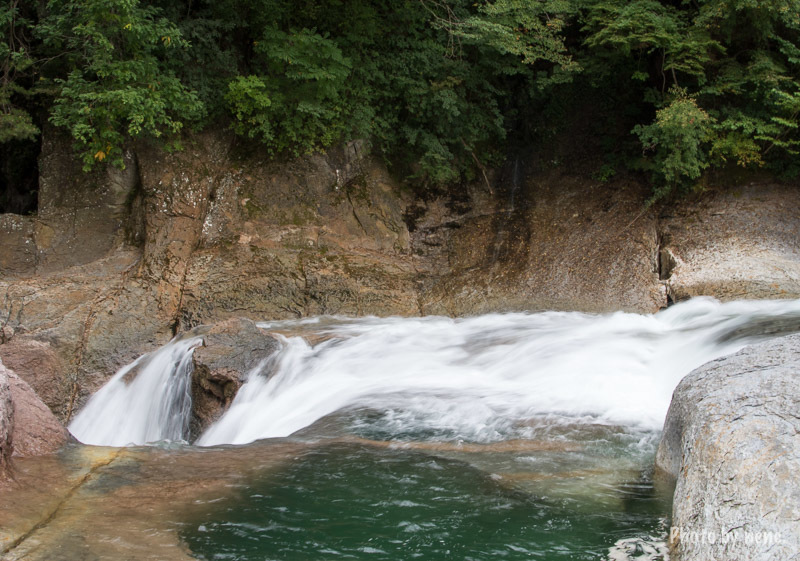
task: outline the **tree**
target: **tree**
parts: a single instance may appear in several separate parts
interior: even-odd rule
[[[32,140],[40,131],[34,123],[31,114],[17,101],[29,99],[38,89],[32,84],[34,61],[30,48],[32,21],[25,17],[19,0],[13,0],[0,6],[0,28],[2,35],[0,42],[0,143],[16,140]]]
[[[66,53],[69,71],[66,76],[55,80],[58,90],[50,119],[54,124],[67,128],[75,140],[85,168],[90,169],[96,161],[108,161],[121,165],[124,145],[127,139],[144,136],[159,137],[176,133],[182,129],[184,120],[198,119],[202,114],[203,108],[195,93],[187,89],[166,65],[171,50],[188,48],[176,26],[159,15],[158,11],[135,0],[51,0],[48,4],[49,15],[39,26],[39,31],[49,49]]]
[[[652,168],[656,186],[652,200],[656,200],[687,186],[694,180],[698,179],[709,165],[708,156],[708,144],[713,135],[712,130],[714,120],[697,105],[696,101],[680,88],[674,88],[669,92],[673,98],[664,108],[657,111],[655,121],[649,125],[639,125],[634,129],[646,151],[652,152],[655,156]]]
[[[327,147],[340,138],[346,127],[348,101],[344,94],[346,82],[350,75],[353,63],[343,55],[334,41],[309,29],[303,29],[287,32],[268,27],[256,43],[254,49],[258,56],[256,68],[261,72],[256,75],[238,76],[230,82],[226,98],[235,117],[234,129],[237,133],[260,139],[273,153],[290,152],[296,155]]]

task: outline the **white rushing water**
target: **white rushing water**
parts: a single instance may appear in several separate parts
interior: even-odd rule
[[[281,349],[258,371],[252,372],[228,411],[199,438],[198,445],[241,444],[264,438],[288,436],[337,411],[362,408],[375,412],[385,426],[396,427],[398,432],[413,430],[441,432],[451,439],[485,442],[525,436],[519,431],[541,419],[616,424],[648,430],[661,429],[673,390],[683,376],[706,362],[737,350],[752,339],[732,337],[750,325],[768,326],[771,321],[800,316],[800,301],[763,301],[722,303],[702,298],[676,305],[655,315],[626,314],[592,315],[578,313],[494,314],[468,318],[328,318],[261,324],[272,331],[324,335],[323,341],[312,346],[301,335],[281,336]],[[167,387],[189,376],[184,367],[196,339],[173,342],[153,355],[131,383],[125,383],[125,369],[91,400],[69,428],[82,442],[114,445],[176,438],[173,429],[163,431],[164,413],[152,414],[154,402],[168,402]]]
[[[157,351],[141,357],[115,374],[107,384],[97,392],[69,425],[70,432],[80,441],[86,444],[121,446],[166,441],[179,441],[185,438],[191,407],[190,383],[192,350],[202,344],[202,337],[179,337]]]

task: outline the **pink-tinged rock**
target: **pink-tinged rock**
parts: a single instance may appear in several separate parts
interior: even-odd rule
[[[69,433],[37,395],[28,383],[24,381],[0,362],[0,419],[3,415],[2,411],[7,407],[9,394],[12,414],[10,425],[11,444],[10,449],[14,456],[30,456],[52,454],[59,450],[69,439]],[[8,390],[4,392],[2,378],[7,379]],[[3,429],[0,427],[0,443],[3,443]]]

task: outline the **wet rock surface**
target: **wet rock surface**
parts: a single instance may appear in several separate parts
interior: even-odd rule
[[[0,557],[5,561],[49,561],[55,559],[149,559],[184,561],[197,558],[180,539],[180,532],[190,520],[195,526],[205,522],[194,513],[205,504],[225,498],[244,478],[267,472],[294,458],[302,448],[291,444],[279,444],[266,449],[258,445],[237,449],[194,449],[168,451],[144,448],[117,448],[69,446],[58,456],[18,459],[15,463],[15,480],[0,483]]]
[[[258,367],[278,349],[278,342],[259,328],[250,320],[237,318],[223,321],[212,326],[203,333],[204,345],[193,351],[192,397],[192,418],[190,424],[190,440],[194,440],[227,409],[249,372]]]
[[[0,216],[0,327],[0,357],[23,356],[22,346],[47,345],[46,362],[24,359],[15,366],[65,424],[115,370],[194,326],[242,316],[257,321],[321,315],[468,315],[488,312],[558,310],[654,312],[673,301],[705,293],[722,299],[800,297],[800,252],[795,241],[800,228],[800,189],[764,183],[710,192],[665,214],[644,208],[647,187],[623,177],[604,184],[532,164],[522,157],[489,174],[492,190],[482,181],[417,199],[358,141],[321,153],[280,163],[226,133],[203,133],[186,139],[184,151],[169,154],[144,142],[130,148],[124,171],[99,171],[84,175],[69,153],[69,141],[47,128],[40,165],[41,183],[37,216]]]
[[[672,514],[671,559],[685,561],[716,559],[757,561],[800,559],[800,489],[796,484],[800,468],[800,336],[794,335],[751,346],[734,355],[707,364],[686,377],[675,390],[656,459],[656,469],[677,479]]]

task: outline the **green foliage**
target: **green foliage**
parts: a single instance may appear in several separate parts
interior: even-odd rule
[[[468,180],[502,159],[511,143],[537,143],[542,149],[566,130],[591,138],[598,178],[607,179],[624,168],[650,170],[656,197],[680,191],[700,180],[705,170],[731,165],[762,166],[778,172],[793,169],[800,142],[800,0],[700,0],[696,2],[657,0],[287,0],[49,0],[45,7],[30,0],[11,0],[0,8],[0,64],[0,142],[33,138],[44,118],[70,131],[87,168],[99,161],[120,163],[125,143],[142,136],[174,139],[187,122],[200,126],[230,125],[237,134],[262,143],[270,154],[303,154],[356,138],[366,138],[396,171],[424,186]]]
[[[16,140],[32,140],[39,132],[38,127],[33,123],[31,115],[23,109],[12,107],[3,107],[0,113],[0,143]]]
[[[334,41],[311,30],[305,29],[286,33],[276,29],[267,29],[255,44],[256,64],[262,75],[239,76],[230,83],[226,99],[235,117],[234,129],[237,133],[260,139],[274,153],[289,151],[296,155],[327,147],[340,137],[346,126],[347,110],[343,92],[352,67],[350,60],[345,57]]]
[[[0,42],[0,115],[0,143],[16,140],[32,140],[40,131],[34,123],[31,115],[25,107],[21,106],[28,98],[37,93],[37,88],[30,83],[34,62],[30,52],[29,37],[33,23],[25,17],[19,0],[13,0],[0,6],[0,28],[2,35]]]
[[[466,19],[463,28],[455,32],[480,44],[489,46],[501,53],[515,55],[524,65],[532,65],[540,61],[554,63],[565,69],[576,70],[577,67],[565,47],[562,34],[569,17],[575,14],[576,8],[573,3],[566,0],[546,0],[539,2],[530,2],[526,0],[498,0],[481,5],[479,13]]]
[[[202,106],[193,92],[188,91],[164,63],[171,50],[187,47],[178,29],[151,7],[143,5],[137,0],[51,0],[48,5],[51,15],[40,26],[39,31],[50,47],[67,53],[73,69],[63,78],[56,79],[59,90],[50,118],[54,124],[68,129],[76,141],[85,168],[90,169],[96,161],[108,160],[118,165],[122,164],[123,147],[126,139],[144,136],[158,137],[179,132],[184,124],[181,118],[194,119],[202,114]]]
[[[267,86],[259,76],[237,76],[229,85],[229,90],[226,96],[226,100],[230,106],[235,118],[234,129],[240,134],[245,134],[252,137],[260,135],[268,139],[272,138],[271,116],[268,109],[272,104]]]
[[[659,199],[678,189],[687,187],[688,183],[699,178],[703,170],[709,166],[707,144],[711,140],[713,119],[703,110],[697,106],[696,101],[687,95],[685,90],[673,89],[670,93],[675,97],[667,106],[657,112],[655,121],[649,125],[640,125],[633,129],[647,151],[655,152],[651,167],[654,173],[658,187],[655,191],[653,199]]]
[[[800,89],[800,18],[798,1],[708,0],[697,3],[676,3],[653,0],[587,0],[583,18],[588,61],[585,66],[602,80],[614,79],[609,73],[629,73],[631,78],[626,87],[638,90],[638,95],[630,100],[644,107],[650,102],[658,112],[652,124],[641,123],[634,130],[649,156],[645,167],[654,171],[654,192],[660,196],[692,183],[710,166],[720,167],[733,163],[742,166],[784,166],[797,146],[798,118],[797,93]],[[666,92],[671,86],[685,92],[675,97]]]

